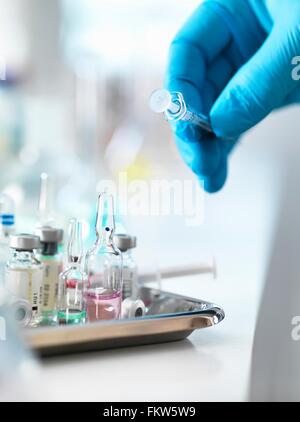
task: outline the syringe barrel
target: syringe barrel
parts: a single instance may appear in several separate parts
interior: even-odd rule
[[[185,121],[190,122],[195,125],[200,127],[208,132],[213,133],[213,131],[208,117],[194,110],[186,104],[185,100],[181,92],[170,92],[165,89],[158,89],[152,93],[149,102],[150,107],[153,111],[158,112],[163,112],[165,116],[167,121],[171,123],[175,123],[179,121]]]
[[[187,105],[183,96],[179,91],[170,93],[172,99],[165,114],[168,121],[173,122],[180,121],[178,120],[189,122],[213,134],[213,131],[209,120],[206,116],[201,113],[194,111],[191,107],[187,106]]]
[[[190,122],[194,124],[211,133],[213,133],[213,130],[209,121],[209,120],[206,116],[198,114],[189,110],[187,110],[185,114],[182,118],[181,120]]]

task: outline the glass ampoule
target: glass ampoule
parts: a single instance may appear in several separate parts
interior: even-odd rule
[[[85,262],[85,272],[88,278],[87,301],[87,313],[88,321],[92,321],[119,319],[121,314],[122,290],[122,254],[114,244],[113,239],[113,233],[115,228],[114,217],[113,196],[104,192],[99,195],[98,200],[96,224],[96,241],[93,247],[87,252]]]
[[[68,248],[68,260],[67,269],[59,275],[59,284],[57,306],[57,315],[59,324],[83,324],[86,320],[86,307],[85,298],[86,278],[81,268],[81,264],[83,256],[82,223],[75,219],[70,221]]]
[[[37,231],[38,230],[46,228],[56,228],[58,223],[56,214],[54,210],[54,188],[53,179],[46,173],[42,173],[40,177],[40,191],[38,205],[37,219],[35,227]],[[58,247],[58,251],[63,254],[63,231],[60,227],[59,230]]]
[[[45,227],[53,227],[54,222],[53,211],[53,185],[47,173],[42,173],[40,177],[40,192],[38,206],[38,218],[36,228]]]

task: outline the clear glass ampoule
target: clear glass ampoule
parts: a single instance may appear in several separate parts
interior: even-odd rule
[[[96,241],[93,247],[87,252],[85,262],[85,271],[88,277],[87,304],[87,317],[90,322],[101,320],[106,320],[119,319],[121,314],[122,290],[122,257],[121,253],[114,244],[113,239],[113,233],[115,228],[114,217],[113,196],[104,192],[99,195],[98,202],[96,224]]]
[[[67,269],[59,275],[59,284],[57,306],[57,315],[59,324],[81,324],[86,322],[86,305],[85,300],[86,278],[81,268],[81,264],[83,256],[82,227],[82,223],[75,219],[70,221],[68,248],[68,262]]]
[[[38,207],[38,220],[36,226],[37,228],[44,227],[53,227],[54,220],[53,213],[53,184],[47,173],[42,173],[40,177],[40,193]]]

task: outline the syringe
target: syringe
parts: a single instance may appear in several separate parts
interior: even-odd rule
[[[138,280],[140,285],[150,283],[159,279],[166,279],[184,277],[203,274],[212,274],[213,279],[217,279],[217,267],[216,262],[213,256],[209,261],[203,262],[191,263],[187,265],[175,265],[171,267],[165,267],[157,269],[147,268],[140,268]]]
[[[165,89],[157,89],[150,95],[149,105],[152,110],[157,113],[164,113],[167,121],[171,122],[184,121],[189,122],[195,125],[200,127],[206,131],[212,134],[214,133],[210,122],[208,117],[198,112],[194,111],[191,107],[187,105],[182,94],[179,92],[170,92]]]

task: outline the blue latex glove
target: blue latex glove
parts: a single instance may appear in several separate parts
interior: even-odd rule
[[[227,157],[241,134],[259,122],[274,109],[300,100],[300,80],[291,76],[300,75],[296,67],[297,61],[295,57],[300,56],[300,0],[208,0],[201,4],[177,35],[171,45],[169,63],[166,81],[166,86],[169,90],[182,92],[187,103],[193,108],[210,116],[213,129],[219,137],[229,137],[235,140],[230,142],[217,138],[210,138],[202,131],[187,123],[179,122],[174,125],[177,145],[183,158],[203,183],[206,191],[215,192],[222,188],[227,176]]]

